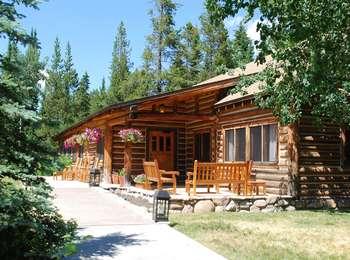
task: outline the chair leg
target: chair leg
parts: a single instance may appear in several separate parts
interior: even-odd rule
[[[176,194],[176,181],[177,180],[173,181],[173,194]]]
[[[216,193],[219,193],[220,191],[220,185],[218,184],[215,185]]]
[[[190,186],[189,182],[186,181],[185,184],[185,186],[186,194],[187,192],[189,196],[190,192]]]
[[[207,185],[207,193],[210,193],[210,185]]]

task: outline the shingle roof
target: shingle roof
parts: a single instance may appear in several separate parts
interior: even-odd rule
[[[230,102],[236,100],[240,99],[244,97],[252,96],[260,92],[261,92],[260,85],[263,82],[256,82],[242,90],[245,92],[237,92],[239,93],[230,94],[217,102],[215,105],[222,105]]]

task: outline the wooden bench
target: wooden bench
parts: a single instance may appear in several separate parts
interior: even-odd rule
[[[187,173],[187,179],[185,183],[186,191],[189,195],[191,192],[191,185],[192,187],[194,196],[196,193],[196,188],[200,185],[207,186],[209,193],[211,186],[215,186],[217,193],[220,189],[220,185],[227,185],[231,187],[229,188],[235,187],[238,193],[240,192],[242,186],[245,186],[244,193],[247,191],[245,185],[248,174],[249,167],[249,163],[215,163],[199,162],[196,160],[194,164],[193,172]]]
[[[162,189],[164,183],[171,183],[173,186],[172,193],[176,193],[176,176],[178,176],[180,172],[176,171],[168,171],[160,170],[158,166],[157,160],[151,161],[147,161],[143,160],[143,164],[144,172],[146,176],[146,187],[150,187],[150,182],[156,182],[157,184],[157,189]]]

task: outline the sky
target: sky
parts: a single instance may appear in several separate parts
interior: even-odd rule
[[[127,28],[127,34],[131,47],[131,60],[134,64],[133,69],[142,65],[142,55],[146,42],[146,36],[151,33],[151,23],[148,12],[152,7],[152,0],[101,0],[97,1],[87,0],[52,0],[43,2],[39,7],[41,10],[23,9],[22,12],[26,17],[21,22],[22,26],[29,31],[32,28],[36,29],[41,46],[41,54],[42,58],[46,57],[50,60],[53,50],[54,39],[57,37],[61,40],[61,49],[64,51],[67,41],[71,43],[74,64],[80,76],[86,71],[90,77],[90,86],[92,89],[100,86],[103,77],[109,82],[109,68],[111,61],[112,49],[117,27],[122,20]],[[190,21],[199,26],[199,17],[204,11],[204,0],[177,0],[178,8],[175,19],[177,29]],[[239,14],[237,17],[226,19],[225,24],[231,36],[233,33],[243,16]],[[247,31],[249,36],[253,39],[257,38],[254,21],[247,24]],[[0,41],[0,49],[4,49],[7,43]]]

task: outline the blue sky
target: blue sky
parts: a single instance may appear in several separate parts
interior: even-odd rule
[[[51,0],[40,5],[40,10],[23,9],[23,13],[27,16],[21,23],[27,29],[36,28],[42,49],[42,57],[51,57],[53,50],[53,44],[57,35],[60,40],[63,51],[68,40],[72,46],[73,60],[80,76],[86,71],[90,74],[91,89],[99,86],[103,77],[105,77],[108,83],[109,71],[109,67],[111,60],[112,46],[118,24],[122,21],[125,23],[132,50],[131,59],[134,64],[134,68],[140,66],[142,62],[142,54],[145,44],[145,38],[151,31],[151,24],[148,11],[152,6],[152,2],[148,0],[102,0],[98,1],[86,0]],[[176,0],[179,5],[175,19],[177,28],[183,26],[186,22],[190,21],[197,25],[199,24],[198,18],[204,11],[204,7],[203,0]],[[240,18],[236,18],[225,21],[231,35],[234,29],[239,22]],[[0,48],[4,46],[4,42],[0,43]],[[252,33],[254,39],[254,29]]]

